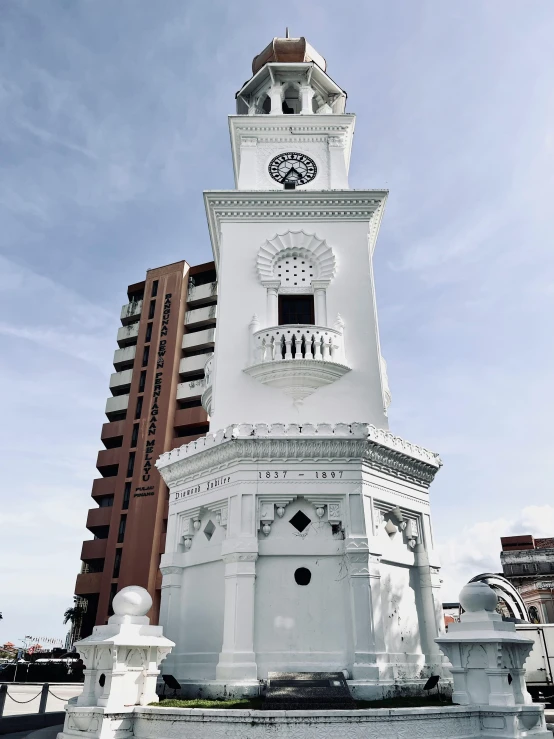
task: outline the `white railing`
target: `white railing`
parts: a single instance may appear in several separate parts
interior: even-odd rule
[[[316,326],[286,325],[256,331],[252,335],[253,349],[252,363],[257,364],[287,360],[306,360],[325,361],[344,364],[344,345],[342,332],[328,328]]]

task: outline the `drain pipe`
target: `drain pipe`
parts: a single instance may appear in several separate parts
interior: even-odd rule
[[[427,656],[428,665],[440,666],[442,662],[440,651],[435,641],[438,636],[432,581],[429,561],[427,552],[423,543],[419,537],[414,549],[415,559],[415,566],[418,572],[420,593],[422,618],[420,622],[420,633],[423,651]]]

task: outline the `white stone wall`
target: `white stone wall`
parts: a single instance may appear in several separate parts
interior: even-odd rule
[[[335,428],[348,436],[318,441],[316,426],[307,439],[298,432],[298,439],[246,436],[245,441],[219,435],[214,447],[190,454],[173,452],[165,456],[161,470],[170,489],[167,547],[163,556],[162,621],[177,646],[165,669],[181,680],[234,682],[220,675],[217,666],[248,651],[248,679],[265,679],[268,670],[317,671],[347,669],[355,680],[381,681],[381,686],[422,679],[440,660],[427,649],[441,630],[441,612],[436,612],[430,577],[424,598],[420,571],[439,570],[429,528],[428,474],[414,462],[402,464],[403,476],[384,469],[386,449],[382,448],[375,468],[361,461],[367,442],[351,438],[356,425]],[[297,567],[306,567],[313,574],[309,586],[299,586],[293,578]],[[301,533],[289,521],[300,511],[311,520]]]
[[[184,736],[193,739],[265,739],[269,735],[278,739],[335,739],[342,736],[351,739],[483,739],[507,739],[521,737],[551,739],[552,735],[545,727],[544,716],[539,707],[532,706],[505,707],[450,706],[442,708],[385,709],[356,711],[314,712],[297,711],[291,712],[229,711],[184,709],[163,709],[155,708],[135,709],[134,736],[138,739],[179,739]]]
[[[373,276],[368,248],[368,222],[292,222],[268,220],[264,222],[225,222],[221,224],[221,247],[219,269],[219,312],[210,429],[218,429],[239,421],[253,423],[269,419],[273,422],[338,422],[347,419],[361,419],[382,428],[387,428],[380,371],[380,353],[374,305]],[[243,372],[250,360],[250,340],[249,325],[254,313],[258,316],[261,328],[268,327],[267,304],[267,290],[260,282],[256,273],[256,260],[258,251],[265,241],[290,229],[315,233],[332,247],[337,259],[337,271],[327,290],[327,315],[330,328],[339,313],[344,322],[344,340],[346,363],[352,370],[331,385],[322,388],[306,399],[300,409],[280,390],[260,383]]]

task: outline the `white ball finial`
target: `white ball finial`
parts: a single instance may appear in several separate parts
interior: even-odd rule
[[[145,616],[152,606],[152,599],[147,590],[139,586],[127,586],[118,592],[113,599],[112,607],[115,615],[120,616]]]
[[[481,581],[468,582],[462,589],[459,596],[460,603],[465,611],[470,612],[476,612],[481,611],[494,612],[498,603],[498,599],[494,591],[485,583]]]

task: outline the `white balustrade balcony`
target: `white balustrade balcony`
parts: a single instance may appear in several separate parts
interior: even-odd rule
[[[251,364],[243,371],[264,384],[279,388],[299,402],[322,386],[337,380],[350,370],[345,361],[344,340],[341,321],[337,323],[335,329],[310,325],[287,325],[258,330],[255,321],[251,326],[252,330],[251,343]]]
[[[342,337],[342,333],[332,329],[315,326],[291,326],[279,326],[259,331],[254,334],[254,355],[252,359],[254,363],[272,362],[283,360],[319,360],[343,363],[344,358]]]

